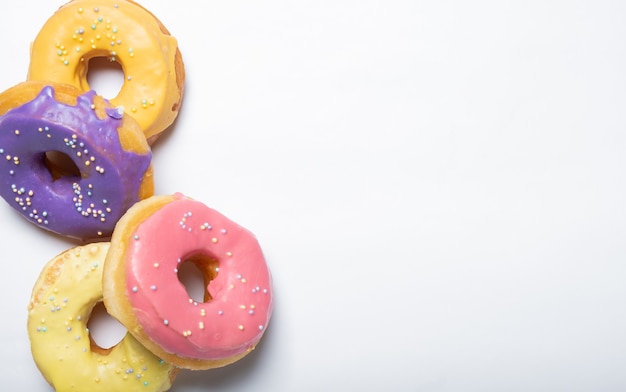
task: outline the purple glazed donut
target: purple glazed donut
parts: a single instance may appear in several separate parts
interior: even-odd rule
[[[0,195],[29,221],[44,229],[66,236],[84,239],[102,238],[110,236],[116,223],[126,210],[136,202],[152,195],[154,190],[151,161],[151,152],[143,133],[135,121],[115,108],[92,91],[84,93],[74,87],[52,83],[24,82],[0,94]]]

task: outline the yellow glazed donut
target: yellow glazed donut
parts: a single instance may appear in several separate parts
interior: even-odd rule
[[[121,107],[138,122],[149,142],[153,142],[176,118],[182,98],[185,75],[182,59],[176,40],[155,16],[137,3],[126,0],[73,0],[59,8],[44,25],[31,45],[31,60],[28,73],[28,80],[51,81],[70,84],[84,91],[90,91],[87,79],[89,59],[103,57],[119,63],[124,73],[124,82],[117,96],[109,100],[114,106]]]
[[[103,266],[110,243],[95,243],[65,251],[49,262],[43,270],[34,287],[29,307],[28,331],[33,357],[44,378],[58,391],[143,391],[147,392],[168,390],[177,373],[177,368],[164,362],[149,352],[128,333],[118,344],[108,349],[100,348],[90,337],[87,324],[93,308],[103,300],[102,280]]]

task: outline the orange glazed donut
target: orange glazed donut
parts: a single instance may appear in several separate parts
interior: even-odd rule
[[[90,91],[87,79],[89,60],[98,57],[105,57],[120,64],[124,74],[124,82],[117,96],[109,100],[114,106],[121,107],[138,122],[149,142],[153,142],[176,118],[182,98],[185,75],[182,59],[176,40],[155,16],[137,3],[126,0],[73,0],[59,8],[56,12],[44,25],[32,44],[28,79],[70,84],[84,91]]]
[[[272,312],[272,300],[271,277],[262,252],[256,239],[250,232],[203,204],[179,194],[165,196],[154,196],[136,204],[118,221],[111,242],[111,248],[107,256],[103,280],[105,304],[110,314],[117,319],[147,348],[161,358],[182,368],[195,369],[207,369],[227,365],[243,357],[253,349],[264,334]],[[195,264],[202,273],[205,286],[204,302],[199,302],[191,298],[177,276],[180,265],[187,262]]]
[[[155,392],[168,390],[179,370],[173,366],[165,363],[146,349],[127,333],[123,339],[113,347],[106,349],[98,346],[91,338],[87,325],[94,307],[103,301],[102,283],[103,265],[110,244],[106,242],[76,247],[62,253],[50,261],[43,269],[34,287],[28,311],[28,332],[34,361],[44,377],[57,391],[132,391]]]

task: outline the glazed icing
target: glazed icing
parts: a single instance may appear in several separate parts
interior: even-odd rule
[[[181,92],[177,85],[176,65],[177,43],[175,38],[162,32],[159,23],[151,13],[135,3],[124,0],[73,0],[60,8],[44,25],[31,46],[31,60],[28,73],[29,80],[53,81],[72,85],[84,91],[90,90],[87,79],[89,59],[96,57],[106,57],[121,64],[124,74],[124,83],[118,95],[110,100],[114,106],[122,106],[138,122],[147,138],[161,132],[175,120],[181,98]]]
[[[109,349],[93,348],[87,325],[93,308],[102,301],[102,284],[103,264],[110,243],[96,243],[68,250],[49,262],[43,270],[34,288],[28,314],[28,331],[33,357],[44,378],[58,391],[147,391],[166,391],[171,387],[170,373],[175,372],[173,366],[165,363],[148,351],[128,333],[118,344]]]
[[[12,207],[37,226],[67,236],[81,238],[93,238],[110,235],[116,223],[126,210],[138,200],[141,181],[151,167],[151,151],[142,154],[126,151],[121,147],[118,129],[122,123],[121,114],[112,108],[108,108],[106,118],[100,118],[95,111],[93,101],[96,94],[92,91],[79,96],[75,107],[55,101],[53,88],[46,85],[35,99],[0,116],[0,194]],[[45,161],[45,154],[52,151],[59,152],[68,156],[80,170],[80,176],[67,175],[55,180]]]
[[[182,357],[201,359],[222,359],[252,350],[263,334],[272,313],[271,277],[259,244],[253,234],[216,211],[200,203],[177,194],[177,199],[163,207],[145,220],[137,227],[129,244],[126,255],[126,291],[138,321],[150,339],[166,351]],[[208,285],[207,290],[211,300],[198,302],[191,298],[177,276],[179,265],[195,257],[218,263],[195,263],[200,268],[212,268],[211,274],[215,275]]]

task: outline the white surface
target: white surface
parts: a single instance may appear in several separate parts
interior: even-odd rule
[[[180,374],[172,391],[578,391],[626,390],[626,205],[626,3],[618,1],[266,1],[222,1],[200,2],[146,0],[141,3],[156,14],[178,39],[187,69],[186,93],[178,122],[153,148],[157,193],[181,191],[217,209],[257,234],[274,275],[276,300],[275,315],[259,348],[243,361],[220,370]],[[8,390],[49,391],[31,359],[26,331],[26,309],[32,286],[46,260],[75,244],[47,234],[26,223],[2,201],[0,235],[5,272],[0,278],[3,318],[0,328],[0,383]],[[30,41],[62,1],[12,2],[0,15],[3,59],[0,88],[5,89],[25,79]]]

